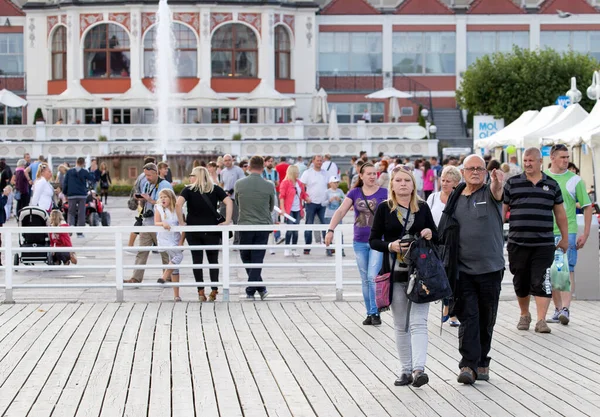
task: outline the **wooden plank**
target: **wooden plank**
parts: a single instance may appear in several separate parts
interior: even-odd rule
[[[3,308],[2,313],[0,316],[0,335],[5,332],[2,327],[9,321],[14,317],[19,314],[27,307],[35,307],[35,305],[21,304],[14,304],[12,305],[0,305]]]
[[[269,389],[273,390],[277,389],[276,394],[276,398],[284,400],[286,407],[280,414],[275,408],[276,413],[270,412],[268,414],[285,415],[287,412],[294,416],[315,416],[315,414],[286,362],[270,337],[270,333],[257,312],[258,306],[269,311],[265,303],[243,303],[242,308],[248,327],[251,332],[261,354],[260,357],[257,355],[268,369],[269,374],[276,386]],[[263,379],[255,372],[255,377],[258,381],[258,385],[265,396],[263,386]],[[266,394],[267,410],[270,410],[270,403],[273,396]],[[240,343],[245,344],[240,338]],[[260,367],[264,364],[260,362]],[[270,378],[267,383],[271,383]]]
[[[29,415],[37,417],[48,417],[52,414],[54,406],[58,400],[66,383],[72,371],[80,356],[82,349],[93,329],[100,321],[101,314],[104,317],[110,315],[106,304],[94,304],[92,308],[78,328],[61,354],[60,358],[56,363],[51,373],[45,381],[39,395],[33,403]]]
[[[59,332],[54,332],[52,341],[41,355],[37,359],[37,363],[32,350],[28,351],[22,362],[14,371],[24,379],[25,379],[19,389],[19,381],[14,378],[10,378],[10,383],[18,392],[7,412],[8,415],[15,416],[26,416],[33,405],[67,346],[83,321],[87,318],[89,313],[93,306],[92,304],[78,306],[77,310],[66,322]],[[40,349],[41,345],[40,338],[35,343],[36,349]],[[33,368],[29,374],[27,367]],[[53,332],[54,331],[48,328],[44,332],[48,331]],[[25,366],[21,366],[24,362]]]
[[[148,413],[148,417],[162,417],[171,415],[171,370],[170,343],[173,303],[161,303],[156,323],[153,347],[150,393],[150,397]]]
[[[138,333],[134,350],[134,360],[131,368],[127,370],[131,375],[129,381],[129,387],[127,393],[124,416],[129,417],[146,417],[148,410],[153,347],[154,333],[160,304],[156,303],[149,303],[144,312],[140,329]]]
[[[194,399],[195,411],[197,416],[215,417],[219,417],[219,410],[217,404],[210,363],[202,330],[202,324],[200,318],[200,303],[189,303],[187,307],[187,319],[188,333],[187,331],[189,355]],[[224,370],[220,370],[222,374],[232,376]],[[235,414],[236,415],[241,415],[241,411]]]
[[[106,334],[91,371],[89,377],[85,391],[77,410],[76,417],[96,417],[100,415],[110,377],[114,367],[117,350],[128,318],[134,304],[121,304],[118,309]]]
[[[85,392],[89,378],[97,356],[102,346],[103,341],[117,311],[121,305],[111,303],[107,307],[94,327],[91,333],[85,343],[70,373],[66,382],[63,386],[59,398],[54,402],[55,406],[51,417],[73,417],[76,413],[78,407]]]
[[[289,340],[312,373],[326,392],[329,399],[342,416],[360,416],[365,414],[360,408],[334,372],[329,368],[313,347],[302,334],[296,325],[290,318],[298,313],[291,313],[294,305],[286,302],[285,309],[281,304],[271,303],[269,306],[277,322]]]
[[[200,312],[203,332],[205,340],[206,348],[220,415],[230,415],[235,416],[248,415],[266,415],[258,390],[248,370],[248,366],[240,352],[240,348],[236,346],[237,340],[228,333],[225,320],[230,320],[229,316],[222,318],[224,322],[223,333],[218,328],[214,311],[214,304],[203,303]]]
[[[308,366],[303,360],[277,323],[274,318],[274,315],[269,306],[279,305],[275,303],[257,303],[256,308],[258,314],[266,329],[268,329],[268,334],[280,355],[286,364],[302,392],[302,395],[306,400],[310,406],[313,414],[320,416],[330,416],[332,417],[340,415],[328,398],[327,394],[319,382],[309,370]],[[289,406],[293,410],[294,406]]]
[[[135,353],[136,340],[139,333],[146,305],[144,304],[135,304],[129,315],[126,323],[119,343],[110,378],[103,403],[100,415],[108,417],[121,416],[124,414],[128,387],[131,375],[130,371],[132,367]]]
[[[30,345],[25,337],[15,347],[2,363],[11,362],[16,364],[10,373],[5,372],[5,368],[0,365],[0,378],[3,382],[0,392],[0,415],[6,415],[7,410],[21,389],[48,348],[56,338],[69,338],[75,330],[79,321],[84,317],[89,307],[83,307],[79,309],[80,305],[70,304],[59,310],[55,308],[59,313],[38,332],[29,334]],[[59,352],[51,351],[48,356],[49,365],[53,366],[64,345],[64,341],[58,340],[54,348],[60,349]],[[19,410],[25,414],[31,402],[15,404],[15,409]],[[36,398],[37,392],[24,391],[24,396]],[[76,314],[77,310],[81,310],[74,318],[73,323],[68,324],[70,318]],[[24,355],[19,358],[11,358],[13,353],[17,355]],[[43,321],[36,323],[41,325]],[[41,367],[47,364],[42,363]]]
[[[17,314],[10,318],[0,330],[0,361],[10,352],[12,348],[27,331],[34,325],[36,321],[44,317],[46,310],[52,307],[51,305],[40,305],[32,304],[23,309]]]
[[[187,304],[179,302],[174,304],[172,323],[171,344],[171,368],[172,388],[171,392],[172,400],[172,417],[188,417],[194,415],[194,402],[187,335],[186,310]]]

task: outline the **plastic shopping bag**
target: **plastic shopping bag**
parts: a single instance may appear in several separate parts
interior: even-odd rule
[[[571,291],[570,280],[570,275],[568,259],[568,255],[558,248],[555,253],[554,261],[551,267],[550,272],[552,287],[553,290],[564,291],[566,292]]]

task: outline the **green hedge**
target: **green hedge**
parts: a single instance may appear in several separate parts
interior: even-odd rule
[[[345,182],[340,182],[339,184],[339,188],[345,193],[343,194],[347,194],[349,188],[347,183]]]
[[[132,185],[111,185],[109,188],[109,194],[112,196],[129,196],[133,187]],[[176,195],[180,195],[182,191],[186,184],[181,183],[173,186]]]

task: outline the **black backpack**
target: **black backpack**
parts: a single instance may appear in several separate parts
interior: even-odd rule
[[[451,296],[452,292],[443,263],[438,252],[437,246],[430,241],[418,237],[411,245],[405,258],[406,262],[409,267],[409,281],[407,291],[407,296],[410,301],[419,304],[437,301]]]

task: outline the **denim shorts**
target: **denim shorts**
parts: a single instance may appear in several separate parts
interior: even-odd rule
[[[578,257],[577,252],[577,233],[568,233],[569,248],[567,253],[569,264],[569,272],[574,272]],[[560,239],[561,235],[556,235],[557,238]]]

